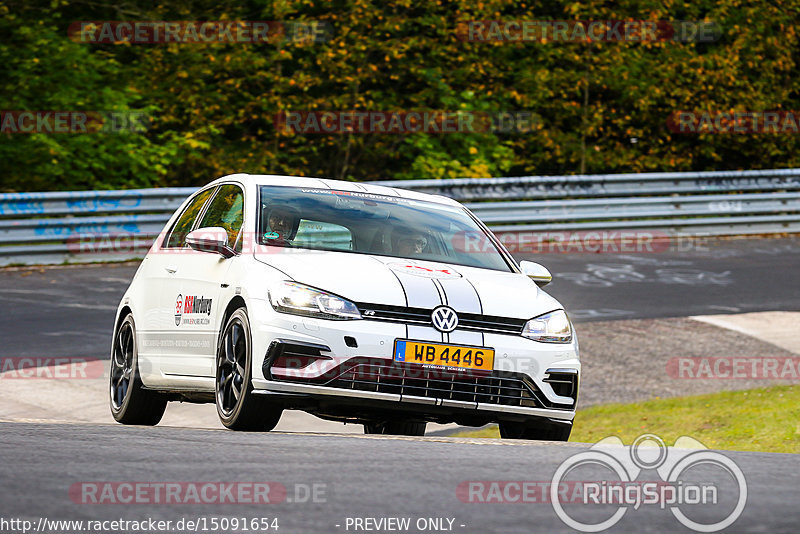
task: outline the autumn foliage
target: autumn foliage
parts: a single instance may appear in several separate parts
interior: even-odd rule
[[[129,0],[105,3],[86,0],[0,0],[0,110],[131,112],[148,116],[143,128],[87,133],[0,133],[0,191],[92,189],[197,185],[231,172],[320,176],[352,180],[477,177],[546,174],[775,168],[800,166],[800,132],[676,130],[669,123],[676,113],[789,112],[800,109],[798,85],[798,6],[778,6],[766,0],[573,2],[447,1],[275,1],[187,0],[159,3]],[[479,113],[485,116],[518,112],[534,119],[525,130],[382,132],[340,130],[309,134],[286,128],[275,118],[326,111]],[[573,31],[579,21],[653,21],[663,36],[663,21],[712,22],[719,31],[712,40],[663,38],[648,40],[555,41],[539,34],[536,40],[470,40],[463,35],[468,21],[569,21]],[[80,21],[182,21],[184,31],[192,21],[273,21],[280,30],[263,39],[206,41],[133,43],[112,33],[97,42],[83,42],[75,33]],[[319,30],[319,36],[310,39],[308,28]]]

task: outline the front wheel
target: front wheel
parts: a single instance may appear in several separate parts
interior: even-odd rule
[[[168,402],[164,396],[156,392],[144,389],[140,376],[138,366],[138,349],[136,341],[135,326],[132,315],[128,314],[120,323],[114,335],[111,358],[110,371],[110,407],[114,419],[121,424],[134,425],[156,425],[162,418]]]
[[[266,399],[261,399],[252,394],[251,370],[252,366],[252,351],[250,327],[248,317],[245,308],[239,308],[233,312],[227,322],[217,351],[216,364],[215,396],[217,409],[220,420],[224,426],[232,430],[251,431],[270,431],[278,424],[283,409],[271,405]]]
[[[365,434],[403,435],[408,436],[424,436],[427,422],[419,422],[399,420],[393,420],[391,421],[385,421],[366,423],[364,425]]]
[[[568,441],[572,428],[572,424],[542,424],[534,426],[526,425],[522,423],[508,422],[499,422],[500,437],[504,439],[520,439],[550,441]]]

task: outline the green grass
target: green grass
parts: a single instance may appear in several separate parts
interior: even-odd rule
[[[672,445],[678,437],[685,435],[696,439],[711,449],[771,452],[800,453],[800,386],[778,386],[744,391],[726,392],[697,396],[660,399],[631,404],[616,404],[600,405],[578,410],[570,441],[593,443],[612,435],[619,436],[625,444],[630,444],[639,434],[650,433],[660,436],[667,445]],[[459,437],[499,437],[498,429],[494,426],[477,431],[460,433]]]

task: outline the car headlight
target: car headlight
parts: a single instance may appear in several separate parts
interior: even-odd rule
[[[532,319],[527,322],[524,327],[522,332],[522,336],[541,342],[554,343],[570,343],[572,340],[572,331],[571,324],[565,311],[563,310],[556,310]]]
[[[276,311],[280,312],[326,319],[340,320],[361,319],[361,315],[357,307],[351,302],[326,292],[293,282],[284,281],[269,290],[269,299],[272,306]]]

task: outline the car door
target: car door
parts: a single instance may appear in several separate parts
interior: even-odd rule
[[[185,203],[183,209],[164,236],[159,236],[154,246],[143,261],[140,273],[143,283],[143,289],[138,297],[137,324],[140,372],[148,377],[148,384],[164,383],[164,370],[170,368],[170,360],[175,358],[175,336],[179,314],[183,306],[176,306],[177,297],[180,293],[180,282],[177,275],[179,261],[185,253],[185,237],[191,230],[217,187],[211,187],[198,192]]]
[[[175,327],[175,350],[165,372],[171,375],[180,376],[186,385],[208,385],[208,380],[215,377],[215,366],[216,342],[221,320],[227,304],[219,301],[223,285],[229,285],[226,275],[239,257],[224,258],[221,254],[198,251],[187,248],[177,261],[175,279],[180,286],[170,294],[176,310]],[[237,184],[223,184],[216,191],[194,225],[195,230],[213,227],[222,227],[228,234],[228,245],[234,250],[240,249],[239,237],[241,232],[244,213],[244,190]],[[177,316],[180,307],[180,321]]]

